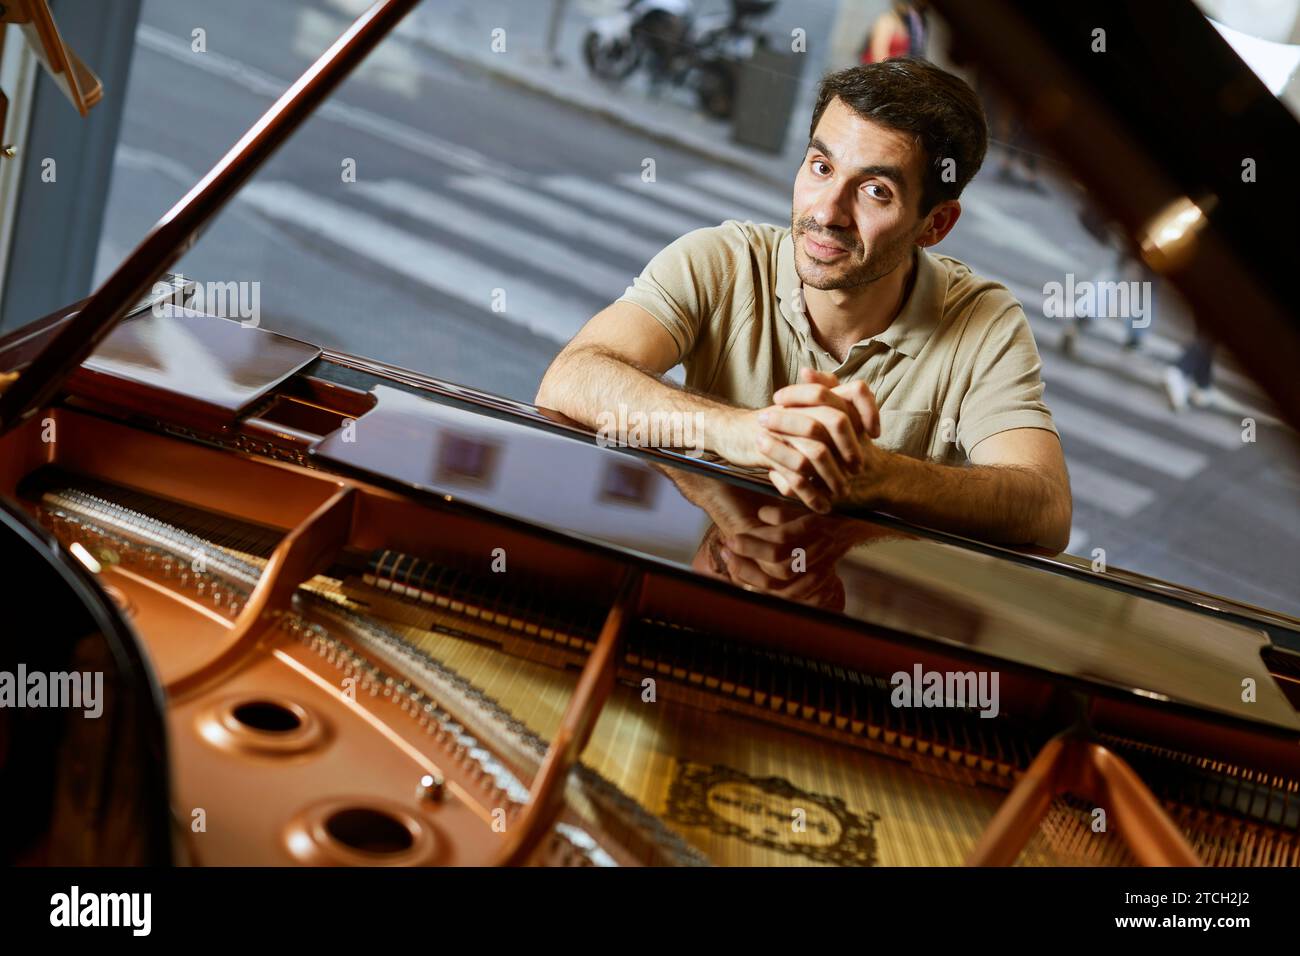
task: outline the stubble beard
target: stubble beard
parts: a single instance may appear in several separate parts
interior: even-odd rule
[[[833,235],[827,238],[848,250],[848,258],[825,264],[810,258],[802,247],[802,236],[811,229],[814,238],[825,237],[825,233],[818,230],[814,221],[798,218],[792,215],[792,235],[796,271],[803,285],[822,291],[850,289],[870,284],[893,272],[911,251],[912,242],[904,235],[886,245],[872,249],[863,259],[863,249],[858,236]]]

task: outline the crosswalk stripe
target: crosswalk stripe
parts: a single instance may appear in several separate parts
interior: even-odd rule
[[[769,186],[761,185],[744,177],[718,169],[703,169],[688,174],[686,178],[693,185],[761,212],[765,218],[776,224],[788,225],[791,217],[792,193],[788,190],[782,193]]]
[[[273,219],[303,228],[386,268],[398,272],[446,296],[486,312],[490,310],[495,290],[505,289],[506,311],[492,315],[559,342],[568,341],[602,303],[560,296],[505,271],[485,267],[479,257],[463,254],[436,242],[408,233],[374,216],[324,198],[285,182],[254,183],[241,190],[240,200]]]
[[[635,174],[621,174],[615,177],[615,181],[629,191],[662,202],[667,202],[688,212],[719,222],[730,219],[766,222],[771,217],[750,207],[717,198],[683,183],[664,180],[645,182]],[[789,214],[776,220],[779,224],[784,219],[788,225]]]
[[[502,179],[521,179],[524,173],[467,147],[438,137],[369,110],[350,105],[335,97],[321,104],[315,116],[339,123],[452,167],[478,173],[487,170]],[[141,24],[136,31],[136,41],[141,47],[182,62],[188,68],[204,71],[242,87],[257,95],[277,99],[292,85],[292,81],[272,76],[246,63],[211,50],[196,57],[188,39],[182,39],[150,26]]]
[[[1049,404],[1068,451],[1072,442],[1078,440],[1144,466],[1182,480],[1188,479],[1199,473],[1209,463],[1205,455],[1178,444],[1125,425],[1057,395]]]
[[[563,234],[609,248],[616,253],[644,265],[662,248],[662,243],[642,238],[633,232],[623,223],[613,224],[573,205],[541,194],[537,190],[493,178],[464,175],[451,177],[448,183],[454,189],[500,208],[533,220]]]
[[[1156,494],[1154,490],[1111,474],[1094,466],[1073,458],[1068,466],[1073,496],[1083,502],[1120,518],[1131,518],[1154,501]]]
[[[576,176],[558,175],[543,178],[542,185],[547,191],[611,215],[616,220],[654,229],[674,239],[703,226],[719,224],[706,218],[686,216],[664,205],[601,182],[584,179]]]
[[[1107,428],[1118,417],[1139,418],[1160,424],[1207,444],[1227,450],[1236,450],[1242,448],[1241,429],[1237,423],[1218,414],[1196,409],[1175,413],[1168,407],[1161,384],[1154,381],[1148,386],[1125,379],[1123,374],[1111,370],[1102,378],[1097,369],[1077,364],[1044,346],[1050,335],[1031,319],[1043,363],[1042,378],[1047,384],[1045,402],[1053,409],[1057,400],[1051,386],[1057,382],[1080,393],[1092,395],[1104,400],[1111,410]]]
[[[486,218],[482,213],[442,195],[401,180],[358,182],[351,187],[372,201],[393,211],[416,217],[439,229],[469,240],[492,246],[494,258],[506,258],[552,275],[558,280],[584,289],[599,297],[612,301],[624,292],[635,273],[610,267],[574,251],[568,246],[534,234],[516,232],[506,228],[499,228],[485,234],[483,224]]]

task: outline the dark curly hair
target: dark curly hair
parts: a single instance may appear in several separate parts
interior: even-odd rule
[[[821,82],[809,130],[810,141],[825,109],[837,97],[858,116],[915,136],[924,152],[926,173],[919,202],[922,216],[943,200],[956,199],[981,166],[989,142],[986,117],[978,96],[965,81],[925,60],[912,57],[898,57],[870,64],[859,65],[826,75]],[[944,180],[945,158],[956,162],[951,181]]]

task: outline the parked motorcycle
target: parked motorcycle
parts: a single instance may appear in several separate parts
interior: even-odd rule
[[[712,17],[700,24],[693,84],[700,104],[707,113],[718,118],[729,118],[734,110],[736,88],[741,64],[750,59],[756,50],[767,45],[767,36],[755,27],[755,22],[770,13],[777,0],[730,0],[730,14]]]
[[[595,19],[584,40],[584,56],[592,74],[603,80],[618,82],[624,80],[650,57],[657,41],[669,42],[675,37],[686,37],[693,15],[690,0],[628,0],[621,11]]]
[[[652,89],[668,83],[693,89],[700,107],[713,118],[728,119],[734,110],[736,83],[740,66],[766,39],[754,26],[755,21],[770,12],[778,0],[731,0],[729,13],[696,18],[691,0],[629,0],[619,12],[596,19],[584,40],[584,55],[591,74],[607,82],[622,82],[640,67],[647,71]]]

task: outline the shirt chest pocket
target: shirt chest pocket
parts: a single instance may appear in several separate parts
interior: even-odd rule
[[[876,443],[885,449],[912,457],[923,459],[928,458],[934,414],[932,409],[924,410],[884,410],[880,411],[881,425],[881,436]]]

